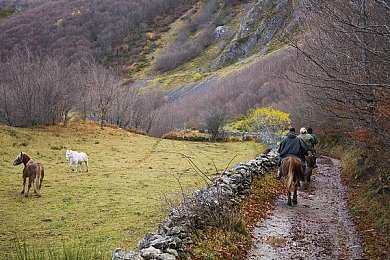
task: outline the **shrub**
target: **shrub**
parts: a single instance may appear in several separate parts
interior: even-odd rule
[[[255,132],[259,132],[261,136],[262,141],[270,148],[276,148],[277,144],[280,140],[282,136],[282,132],[287,129],[291,125],[291,121],[288,114],[279,110],[268,107],[261,107],[252,109],[239,120],[234,123],[233,127],[241,131]]]
[[[203,76],[199,73],[195,73],[197,74],[194,74],[193,79],[196,81],[200,80],[202,77]]]

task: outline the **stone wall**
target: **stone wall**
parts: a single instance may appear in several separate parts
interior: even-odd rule
[[[253,180],[263,175],[275,166],[279,155],[275,151],[271,151],[266,154],[262,154],[256,158],[245,163],[239,163],[232,167],[229,171],[225,171],[221,176],[215,178],[203,189],[194,191],[192,195],[185,198],[182,204],[171,211],[167,219],[160,224],[158,230],[147,234],[143,239],[138,242],[137,252],[126,252],[120,248],[116,248],[112,255],[112,260],[147,260],[151,259],[166,260],[174,260],[181,254],[185,252],[186,245],[191,244],[190,230],[203,227],[213,221],[218,221],[212,217],[217,215],[223,211],[229,211],[249,195],[252,187]]]

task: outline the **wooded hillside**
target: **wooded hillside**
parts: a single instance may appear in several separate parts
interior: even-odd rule
[[[75,1],[54,0],[50,1],[28,1],[25,10],[19,12],[0,22],[0,46],[1,44],[0,56],[2,60],[13,55],[14,51],[28,48],[36,53],[58,57],[66,63],[77,62],[83,57],[90,56],[103,62],[114,62],[126,60],[126,64],[130,64],[136,60],[145,42],[145,33],[149,31],[165,31],[169,29],[169,24],[191,7],[197,1],[193,0],[145,0],[129,1],[125,0],[115,1],[90,0],[84,1]]]

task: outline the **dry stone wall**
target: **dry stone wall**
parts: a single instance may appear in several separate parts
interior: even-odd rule
[[[262,154],[256,158],[245,163],[239,163],[234,166],[228,171],[223,172],[221,176],[215,178],[203,189],[194,191],[192,195],[185,198],[182,204],[171,211],[167,219],[160,224],[158,230],[148,233],[143,239],[138,242],[137,252],[126,252],[120,248],[116,248],[112,254],[112,260],[148,260],[152,259],[165,260],[174,260],[181,254],[185,252],[186,245],[191,244],[190,231],[198,228],[202,228],[215,221],[221,220],[217,217],[225,212],[229,212],[247,197],[250,193],[252,186],[253,180],[262,176],[276,165],[278,157],[278,153],[273,150],[265,154]]]

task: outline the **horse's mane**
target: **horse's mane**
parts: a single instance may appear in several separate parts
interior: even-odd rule
[[[21,154],[25,156],[27,160],[26,163],[26,164],[30,163],[34,163],[34,162],[33,158],[32,158],[24,152],[20,152],[23,153]]]
[[[28,159],[32,159],[31,158],[27,153],[23,152],[22,151],[22,155],[26,156]]]

